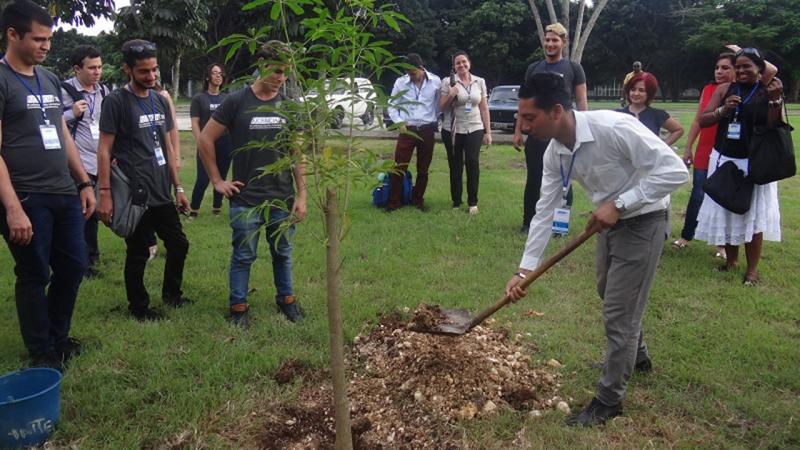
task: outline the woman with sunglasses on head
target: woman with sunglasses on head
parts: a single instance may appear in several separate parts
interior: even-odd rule
[[[458,51],[453,58],[453,70],[449,78],[443,80],[440,92],[440,110],[444,112],[444,117],[441,135],[445,145],[450,173],[450,186],[453,209],[459,209],[461,205],[463,185],[462,174],[466,165],[467,191],[467,201],[470,215],[478,214],[479,158],[481,144],[490,145],[492,141],[487,98],[487,91],[484,79],[470,73],[471,62],[465,51]]]
[[[204,84],[204,92],[199,93],[192,98],[190,109],[191,124],[193,136],[198,140],[201,132],[217,108],[227,96],[220,92],[225,80],[225,70],[219,63],[212,63],[206,68]],[[198,153],[197,160],[197,178],[193,189],[190,208],[190,218],[196,217],[209,182],[209,178]],[[215,143],[217,166],[223,179],[227,177],[231,161],[232,143],[229,133],[225,132]],[[222,203],[223,195],[213,189],[212,215],[219,215]]]
[[[748,146],[755,126],[773,126],[781,120],[783,99],[783,89],[781,81],[773,76],[778,72],[775,67],[764,60],[759,51],[753,48],[736,49],[735,62],[736,82],[719,84],[698,122],[702,128],[717,124],[715,147],[710,156],[708,176],[712,177],[716,169],[725,162],[732,161],[746,174],[748,170]],[[763,240],[780,241],[781,235],[777,183],[754,185],[750,208],[745,214],[737,214],[725,209],[706,195],[699,212],[696,237],[713,245],[726,245],[726,264],[720,267],[721,271],[735,270],[738,266],[739,244],[745,244],[747,267],[743,280],[744,285],[756,285],[759,280],[757,268],[761,255]]]
[[[683,127],[673,118],[666,111],[649,107],[658,90],[658,81],[652,73],[644,72],[632,77],[625,87],[625,98],[629,105],[616,111],[635,116],[638,120],[659,137],[662,128],[668,131],[668,135],[663,139],[666,144],[671,146],[683,135]]]
[[[714,80],[710,82],[703,88],[697,114],[691,125],[688,137],[685,146],[683,158],[687,165],[694,165],[691,194],[688,202],[684,224],[680,238],[672,242],[673,248],[682,249],[694,238],[698,213],[703,200],[704,193],[702,187],[707,177],[709,158],[716,139],[717,123],[705,128],[701,128],[699,122],[701,116],[717,87],[721,84],[735,82],[735,55],[731,52],[726,52],[719,55],[716,60],[714,74]],[[725,247],[722,245],[717,247],[716,257],[725,258]],[[694,156],[692,154],[692,148],[699,135],[699,139]]]

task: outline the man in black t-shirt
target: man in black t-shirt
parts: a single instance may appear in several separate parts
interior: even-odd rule
[[[182,231],[177,208],[184,212],[188,211],[188,202],[179,179],[176,150],[171,144],[168,134],[173,127],[169,105],[162,96],[153,91],[156,81],[158,69],[155,44],[141,40],[131,40],[122,45],[124,63],[123,69],[130,79],[130,83],[105,97],[100,123],[100,138],[98,146],[98,181],[100,197],[97,214],[104,223],[109,224],[113,213],[110,177],[112,157],[135,186],[142,185],[147,193],[147,209],[132,235],[126,238],[127,250],[124,273],[129,310],[138,321],[161,319],[161,314],[149,308],[149,296],[144,285],[144,271],[149,255],[150,237],[153,231],[163,240],[167,251],[161,297],[166,305],[179,307],[192,301],[183,297],[181,289],[184,265],[189,245],[187,238]],[[175,188],[175,204],[171,194],[172,184]]]
[[[7,44],[7,51],[0,64],[0,192],[0,215],[6,219],[0,221],[0,230],[7,243],[16,265],[15,298],[22,338],[34,366],[52,367],[62,371],[66,361],[81,351],[80,343],[69,337],[70,323],[78,290],[87,266],[87,252],[83,234],[84,220],[93,214],[95,204],[92,184],[83,166],[62,114],[59,80],[54,74],[40,66],[50,49],[53,21],[43,8],[27,0],[20,0],[6,6],[1,17],[3,35]]]
[[[302,221],[306,213],[306,190],[303,162],[295,163],[292,168],[273,173],[263,174],[263,169],[290,155],[290,143],[284,131],[288,124],[287,117],[281,113],[281,103],[288,101],[279,91],[286,79],[283,66],[276,63],[284,56],[285,44],[277,41],[270,41],[260,48],[255,56],[269,62],[256,83],[229,95],[214,113],[202,132],[198,144],[201,157],[214,188],[230,199],[230,217],[233,230],[233,248],[230,271],[230,320],[246,329],[248,325],[248,311],[247,298],[250,269],[256,258],[260,227],[265,226],[271,255],[276,293],[275,300],[281,312],[293,323],[303,319],[297,304],[292,285],[291,237],[296,223]],[[216,163],[214,142],[228,129],[234,144],[232,181],[226,181],[221,177]],[[260,148],[242,148],[256,141],[269,143]],[[288,219],[293,223],[283,232],[279,231]]]
[[[553,72],[563,75],[570,93],[570,97],[574,98],[576,104],[575,108],[579,111],[584,111],[588,110],[586,78],[582,66],[578,63],[563,58],[562,53],[568,42],[566,29],[559,22],[546,26],[545,43],[544,48],[545,58],[530,65],[526,71],[525,82],[529,80],[534,73]],[[536,204],[539,199],[543,170],[543,157],[550,140],[539,140],[534,136],[528,136],[524,146],[527,170],[527,176],[524,194],[524,211],[521,232],[527,234],[531,220],[536,213]],[[522,132],[519,121],[517,121],[513,143],[515,148],[519,149],[522,145]],[[564,201],[567,206],[572,206],[572,190],[570,186],[564,197]]]

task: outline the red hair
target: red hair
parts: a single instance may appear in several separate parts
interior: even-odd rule
[[[647,96],[646,103],[648,106],[655,97],[658,90],[658,82],[656,78],[653,74],[646,72],[642,72],[631,79],[625,87],[625,96],[630,102],[629,98],[630,92],[635,85],[639,82],[644,82],[645,91]]]

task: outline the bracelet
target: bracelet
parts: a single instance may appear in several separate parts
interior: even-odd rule
[[[183,193],[185,192],[183,187],[180,185],[179,185],[175,187],[175,192],[178,193]]]
[[[94,183],[91,179],[84,182],[77,184],[77,188],[79,192],[80,191],[88,187],[94,187]]]
[[[514,275],[522,279],[526,279],[526,275],[525,274],[521,272],[518,272]]]
[[[773,100],[769,100],[768,104],[769,104],[770,107],[781,107],[783,104],[783,98],[781,97],[777,98],[779,99]]]
[[[98,189],[98,190],[103,191],[109,191],[112,189],[109,187],[101,187],[99,188]]]

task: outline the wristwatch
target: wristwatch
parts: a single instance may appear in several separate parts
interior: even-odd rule
[[[617,210],[619,213],[625,212],[626,208],[624,200],[621,197],[617,197],[614,201],[614,206]]]

